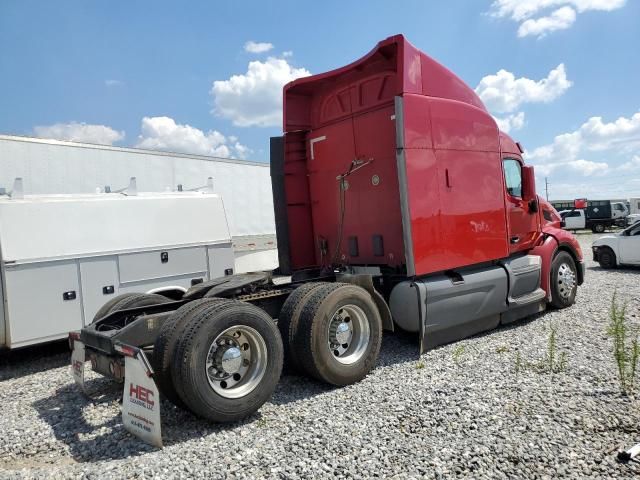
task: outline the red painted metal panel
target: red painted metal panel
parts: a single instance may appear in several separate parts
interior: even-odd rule
[[[492,117],[485,111],[468,104],[453,100],[437,98],[432,98],[430,102],[433,133],[433,140],[434,148],[439,149],[471,150],[476,151],[500,152],[499,140],[499,132],[496,124]]]
[[[404,101],[403,115],[404,123],[404,148],[433,148],[431,129],[430,102],[430,98],[420,95],[404,94]]]
[[[418,50],[400,35],[385,39],[360,60],[339,69],[290,82],[284,89],[284,129],[286,133],[285,187],[288,205],[292,266],[294,270],[314,263],[328,265],[334,257],[341,263],[401,266],[406,257],[415,259],[412,271],[418,276],[509,256],[509,226],[517,229],[518,222],[531,222],[534,216],[525,211],[525,205],[511,205],[505,195],[502,156],[519,156],[520,150],[510,137],[500,132],[475,92],[450,71]],[[338,176],[348,171],[354,160],[360,168],[347,178],[344,219],[341,212]],[[393,97],[404,97],[399,135],[403,143],[396,146]],[[372,236],[382,236],[384,245],[384,256],[375,255]],[[405,246],[402,228],[401,192],[408,221]],[[358,254],[350,257],[348,237],[358,237]],[[526,224],[530,232],[539,232],[540,225]],[[400,175],[397,169],[396,149],[403,169]]]
[[[551,299],[550,282],[550,271],[553,258],[558,247],[558,241],[552,236],[547,236],[540,244],[533,248],[529,253],[533,255],[537,255],[541,257],[541,283],[540,287],[545,291],[549,300]]]
[[[458,77],[448,69],[425,54],[421,54],[421,60],[423,87],[423,94],[428,96],[449,99],[458,101],[472,105],[482,110],[486,110],[482,102],[473,90],[469,87]]]
[[[455,150],[435,150],[438,169],[442,217],[441,222],[445,256],[447,260],[447,268],[455,268],[507,257],[508,251],[504,202],[501,193],[503,187],[501,171],[502,167],[499,155],[493,152],[463,151]]]
[[[510,156],[508,154],[515,155],[515,158],[521,158],[521,153],[516,143],[506,133],[500,132],[500,148],[504,156]]]
[[[433,149],[408,149],[403,152],[407,176],[406,189],[410,207],[411,236],[413,248],[415,271],[416,275],[446,269],[448,264],[442,232],[440,201],[438,179],[438,169],[435,155]]]
[[[328,246],[326,254],[316,247],[316,263],[328,266],[335,257],[339,263],[398,265],[403,264],[404,258],[395,155],[395,139],[392,119],[393,107],[389,105],[382,108],[318,128],[308,134],[314,138],[326,137],[314,144],[314,159],[307,162],[313,214],[313,229],[317,238],[325,240]],[[344,222],[341,242],[338,242],[341,222],[340,183],[337,177],[348,172],[354,158],[361,162],[361,167],[345,178],[348,186],[344,193]],[[383,238],[384,256],[376,255],[373,248],[374,234]],[[356,237],[358,242],[358,253],[355,257],[349,254],[348,237]],[[335,253],[338,243],[341,247],[336,257]]]

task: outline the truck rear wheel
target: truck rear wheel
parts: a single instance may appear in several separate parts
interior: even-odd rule
[[[279,315],[277,324],[282,338],[284,351],[284,363],[285,367],[296,367],[298,363],[294,341],[295,336],[299,324],[300,314],[308,296],[316,289],[328,283],[324,282],[311,282],[298,287],[291,293],[283,305]]]
[[[151,361],[152,367],[154,371],[154,379],[161,393],[170,401],[175,405],[183,409],[187,408],[177,393],[171,375],[171,366],[176,346],[185,326],[197,311],[210,305],[214,304],[223,299],[217,298],[208,298],[192,301],[182,306],[173,313],[162,325],[158,336],[155,341]]]
[[[597,223],[592,226],[592,232],[595,233],[604,233],[605,231],[605,225],[600,223]]]
[[[607,247],[601,247],[598,253],[598,262],[602,268],[607,269],[615,268],[617,263],[615,254],[611,248]]]
[[[111,299],[102,306],[95,315],[92,323],[115,311],[146,306],[148,306],[170,302],[171,300],[163,295],[143,293],[126,293],[117,296]]]
[[[300,322],[294,340],[294,345],[301,365],[308,374],[317,379],[338,386],[352,384],[364,378],[374,367],[380,350],[382,331],[382,321],[376,305],[368,292],[360,287],[348,284],[331,284],[313,290],[311,295],[307,296],[300,317]]]
[[[231,422],[245,418],[259,409],[272,396],[282,371],[283,353],[282,341],[276,325],[267,313],[254,305],[234,300],[223,300],[198,310],[193,314],[180,339],[175,352],[171,370],[172,380],[181,399],[194,413],[206,419],[218,422]]]
[[[560,251],[553,260],[551,267],[551,283],[552,297],[551,304],[555,307],[561,309],[570,306],[574,303],[577,290],[577,271],[574,260],[570,254],[564,251]]]

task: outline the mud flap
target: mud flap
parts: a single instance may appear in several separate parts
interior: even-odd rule
[[[123,345],[116,345],[115,349],[125,356],[125,377],[122,410],[122,419],[124,427],[131,433],[151,445],[162,448],[160,405],[160,398],[158,389],[153,378],[153,371],[144,352],[139,348]]]
[[[71,372],[75,382],[82,392],[86,394],[84,383],[84,371],[86,359],[85,354],[85,347],[83,343],[73,338],[72,343],[71,368]]]

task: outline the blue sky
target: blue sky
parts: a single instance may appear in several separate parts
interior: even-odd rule
[[[274,2],[58,1],[0,0],[0,133],[49,137],[110,144],[268,160],[268,137],[280,134],[279,99],[282,83],[296,76],[334,69],[363,56],[382,38],[401,32],[416,46],[450,68],[478,92],[497,119],[526,147],[529,161],[537,166],[540,193],[545,176],[549,177],[551,198],[640,196],[640,2],[628,0],[509,0],[467,1]]]

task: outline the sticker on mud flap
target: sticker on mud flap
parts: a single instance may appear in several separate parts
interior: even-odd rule
[[[83,343],[77,340],[73,341],[73,349],[71,357],[71,371],[75,382],[83,392],[85,391],[84,386],[84,381],[85,355],[85,347]]]
[[[158,389],[152,377],[147,375],[147,370],[143,357],[144,353],[139,352],[137,358],[125,356],[125,376],[122,415],[123,423],[126,429],[146,442],[157,447],[162,447],[160,416],[160,401]]]

